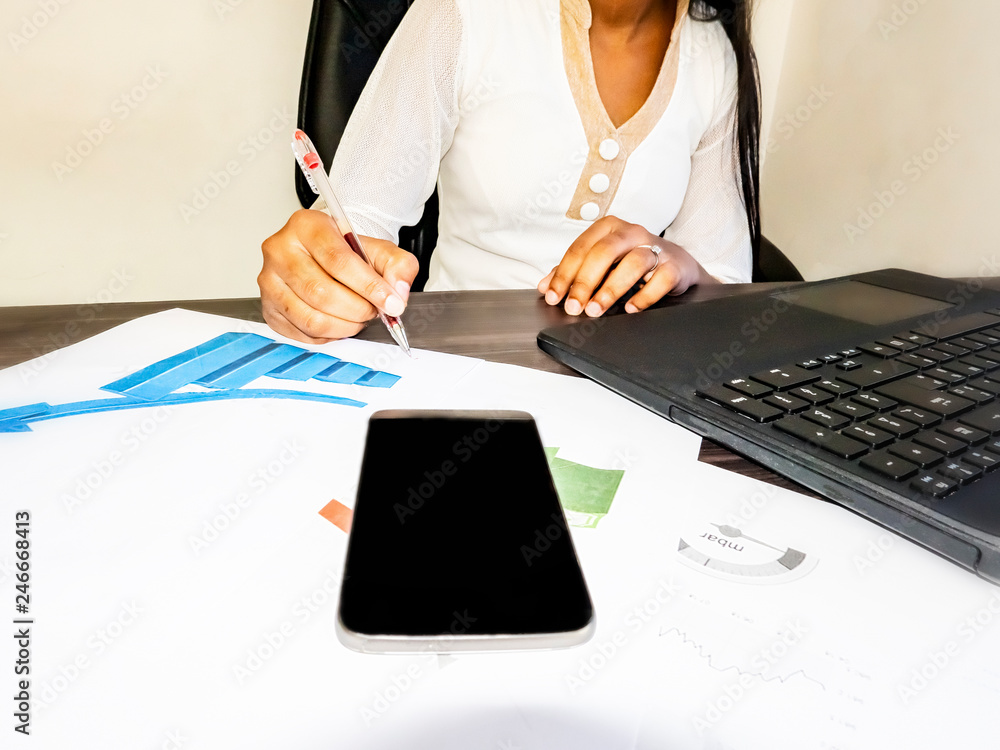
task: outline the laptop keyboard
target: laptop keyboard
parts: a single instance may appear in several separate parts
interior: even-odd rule
[[[1000,309],[945,320],[942,324],[896,334],[836,352],[818,352],[807,360],[781,365],[699,389],[698,395],[763,425],[760,429],[774,429],[873,472],[887,485],[905,494],[922,496],[932,501],[949,495],[1000,467]]]

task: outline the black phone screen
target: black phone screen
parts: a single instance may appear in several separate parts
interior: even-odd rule
[[[393,412],[376,412],[370,420],[346,560],[339,615],[344,626],[358,634],[416,636],[545,634],[581,630],[592,620],[592,605],[533,419],[524,412]]]

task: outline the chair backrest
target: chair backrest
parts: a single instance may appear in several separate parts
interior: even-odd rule
[[[803,281],[802,275],[790,260],[770,241],[765,237],[761,237],[760,252],[753,258],[753,273],[752,282],[772,282]]]
[[[378,59],[412,0],[314,0],[299,95],[298,126],[309,134],[325,163],[329,164],[338,146],[350,115]],[[404,227],[400,233],[399,245],[416,255],[420,262],[421,270],[413,286],[415,291],[422,289],[426,279],[429,256],[436,243],[438,210],[436,191],[426,205],[421,220],[413,227]],[[295,170],[296,191],[301,205],[308,207],[316,199],[304,177]]]

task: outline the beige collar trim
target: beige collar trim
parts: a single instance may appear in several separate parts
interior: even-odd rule
[[[594,77],[589,38],[592,16],[588,0],[561,0],[561,31],[564,61],[570,88],[586,134],[589,148],[585,165],[566,216],[572,219],[591,221],[606,215],[618,188],[628,157],[649,134],[667,108],[676,84],[680,58],[679,38],[684,20],[687,16],[689,0],[678,0],[675,22],[666,54],[652,91],[638,111],[617,129],[605,110]]]

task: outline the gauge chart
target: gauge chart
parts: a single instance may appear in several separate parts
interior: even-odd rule
[[[813,556],[784,544],[780,540],[767,538],[765,534],[749,534],[733,525],[708,523],[694,528],[679,538],[677,552],[681,560],[690,566],[721,578],[744,583],[776,583],[789,581],[803,576],[815,567],[817,559]]]

